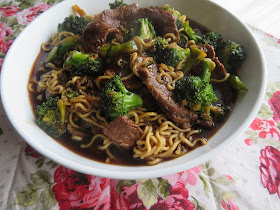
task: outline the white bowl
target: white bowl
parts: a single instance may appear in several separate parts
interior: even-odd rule
[[[250,90],[244,94],[239,94],[235,105],[229,118],[223,126],[210,140],[206,146],[202,146],[187,154],[181,157],[152,166],[122,166],[105,164],[88,159],[78,155],[72,152],[48,136],[36,125],[34,116],[32,112],[27,89],[27,85],[31,69],[37,56],[40,51],[40,45],[51,37],[56,30],[58,23],[63,21],[65,17],[72,13],[71,7],[76,3],[85,10],[87,14],[97,14],[109,8],[109,1],[105,0],[101,1],[97,0],[66,0],[56,5],[41,15],[25,28],[12,45],[6,56],[1,75],[1,89],[2,101],[6,112],[9,119],[15,128],[24,139],[36,150],[43,155],[64,166],[83,173],[111,178],[122,179],[134,179],[158,177],[182,171],[191,168],[204,162],[212,158],[232,143],[250,124],[259,110],[265,92],[266,82],[266,69],[264,57],[257,42],[249,28],[236,17],[226,10],[212,2],[205,0],[155,0],[151,1],[145,0],[138,1],[140,7],[158,5],[163,5],[167,3],[187,16],[212,30],[222,34],[225,39],[230,39],[240,43],[244,46],[247,52],[247,59],[242,68],[239,75]],[[137,2],[134,0],[125,0],[127,4]]]

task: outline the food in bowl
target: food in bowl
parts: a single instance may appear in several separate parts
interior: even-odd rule
[[[245,50],[241,45],[233,41],[223,39],[221,35],[189,19],[170,6],[140,8],[135,4],[127,5],[117,0],[111,8],[93,16],[85,14],[78,6],[74,6],[77,16],[71,15],[58,25],[58,30],[47,43],[42,43],[41,51],[31,73],[28,87],[31,103],[36,115],[37,123],[44,131],[71,150],[83,156],[99,161],[113,164],[130,165],[154,165],[160,162],[181,156],[199,146],[206,144],[209,139],[225,122],[234,104],[238,91],[247,91],[246,87],[237,76],[237,71],[246,58]]]

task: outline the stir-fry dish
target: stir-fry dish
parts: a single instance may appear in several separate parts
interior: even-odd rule
[[[154,165],[160,162],[181,156],[199,146],[205,145],[210,137],[219,129],[226,120],[233,106],[237,93],[248,90],[237,75],[238,70],[246,58],[244,47],[234,41],[226,40],[220,35],[193,21],[170,6],[139,8],[137,4],[127,5],[121,1],[117,0],[109,5],[108,9],[97,15],[87,15],[78,5],[73,6],[74,13],[58,24],[57,31],[47,42],[42,44],[40,54],[32,70],[28,86],[31,103],[36,114],[37,124],[49,135],[70,149],[79,154],[92,159],[106,163],[128,165]]]

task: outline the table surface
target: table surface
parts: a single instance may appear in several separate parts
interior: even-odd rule
[[[26,144],[13,128],[6,116],[1,103],[0,106],[0,209],[152,209],[224,209],[228,210],[247,209],[280,209],[280,58],[280,38],[280,27],[273,27],[279,23],[279,17],[277,9],[280,5],[278,1],[250,0],[236,1],[214,0],[218,3],[227,8],[251,26],[250,27],[260,44],[267,62],[268,82],[266,93],[260,111],[250,126],[230,147],[214,158],[200,165],[180,173],[158,178],[142,180],[117,180],[83,174],[71,170],[57,164],[39,154]],[[39,14],[51,7],[56,0],[27,0],[19,2],[14,0],[1,0],[0,5],[0,63],[4,61],[5,54],[20,30],[30,22]]]
[[[274,0],[236,0],[232,1],[226,0],[211,0],[225,8],[231,12],[239,18],[246,23],[258,28],[272,35],[280,38],[280,11],[279,13],[280,5],[280,1]]]

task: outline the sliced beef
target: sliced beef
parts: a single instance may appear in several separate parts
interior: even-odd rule
[[[157,111],[159,107],[158,106],[155,101],[151,93],[144,84],[140,89],[139,93],[141,97],[143,102],[143,106],[149,110],[147,111]]]
[[[179,35],[176,25],[176,20],[170,12],[161,10],[154,8],[140,8],[135,4],[130,4],[132,5],[124,6],[119,8],[106,10],[101,13],[100,15],[96,15],[92,22],[88,24],[82,35],[83,37],[85,49],[88,52],[98,52],[98,48],[103,45],[106,41],[109,34],[112,33],[117,34],[121,33],[118,27],[122,26],[125,28],[129,28],[130,24],[135,20],[139,18],[147,18],[151,21],[155,28],[157,35],[162,36],[168,33],[174,33],[178,41]]]
[[[103,127],[103,133],[122,147],[127,148],[129,148],[133,146],[138,139],[140,139],[141,135],[142,135],[143,131],[140,127],[127,117],[128,116],[123,115],[109,123],[104,129]]]
[[[196,121],[198,117],[195,113],[185,108],[180,106],[175,100],[175,98],[173,92],[168,90],[165,84],[162,84],[157,81],[157,77],[159,73],[158,68],[156,64],[152,64],[147,67],[143,66],[144,67],[139,67],[138,72],[141,76],[142,80],[158,105],[161,109],[167,116],[170,119],[176,124],[181,127],[184,128],[190,128]]]

